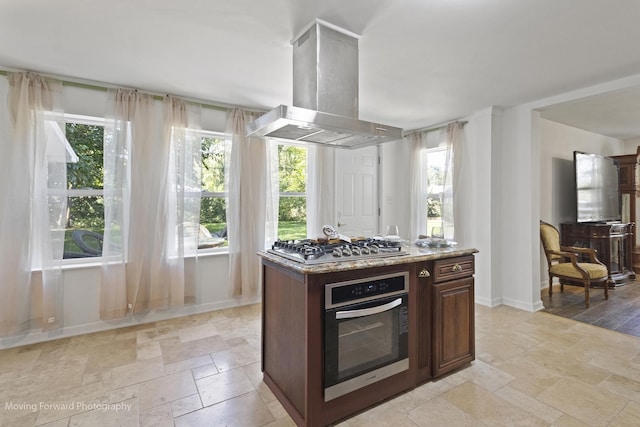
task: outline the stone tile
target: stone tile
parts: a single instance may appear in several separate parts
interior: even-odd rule
[[[640,405],[636,402],[631,402],[624,407],[624,408],[615,418],[611,425],[619,427],[635,427],[640,425]]]
[[[250,380],[242,369],[236,369],[229,371],[220,373],[216,375],[206,377],[196,380],[196,382],[202,401],[204,407],[209,406],[243,394],[255,391],[254,387]]]
[[[423,427],[430,427],[440,425],[463,427],[485,426],[481,422],[441,397],[437,397],[426,402],[412,410],[408,413],[408,417],[418,426]]]
[[[403,413],[396,408],[385,403],[384,403],[365,412],[358,414],[353,417],[348,419],[341,423],[337,424],[337,426],[344,427],[357,427],[374,426],[372,425],[383,427],[415,427],[415,424],[409,419],[408,415]]]
[[[559,375],[577,379],[586,383],[594,385],[604,381],[611,373],[611,371],[577,359],[571,351],[567,352],[556,352],[541,348],[537,348],[528,352],[525,357],[529,360]]]
[[[146,409],[140,409],[139,414],[139,427],[174,427],[174,421],[171,403],[166,404]],[[191,427],[196,427],[195,425]]]
[[[92,427],[97,426],[106,427],[137,426],[139,416],[137,399],[131,399],[115,404],[109,404],[97,405],[95,409],[75,415],[70,418],[69,427]]]
[[[204,324],[193,326],[188,327],[177,330],[178,336],[181,342],[186,342],[200,339],[214,336],[218,334],[218,330],[213,324],[205,323]]]
[[[158,357],[158,358],[140,361],[117,367],[112,369],[111,388],[114,389],[120,388],[134,384],[140,383],[159,378],[165,375],[164,364],[162,358]]]
[[[547,426],[546,422],[540,418],[492,393],[488,390],[472,382],[466,382],[441,395],[443,399],[471,416],[475,419],[487,425],[494,426],[511,426],[516,425],[539,426]]]
[[[198,392],[197,388],[190,371],[185,371],[161,377],[157,379],[139,384],[139,404],[141,409],[146,409],[186,397],[194,394]]]
[[[161,357],[162,355],[160,345],[158,341],[150,341],[138,344],[136,348],[136,358],[139,362],[141,360],[146,360],[154,358]]]
[[[69,346],[72,347],[76,347],[76,346],[85,348],[104,345],[109,344],[114,342],[117,334],[116,330],[108,330],[99,332],[75,336],[69,339]]]
[[[494,391],[499,389],[513,380],[514,376],[481,361],[475,361],[467,368],[459,371],[460,375],[466,379],[475,383],[491,391]]]
[[[217,352],[213,354],[213,360],[216,366],[219,371],[227,371],[236,368],[249,365],[259,361],[261,357],[260,352],[256,350],[248,344],[232,347],[228,349]]]
[[[203,407],[199,394],[194,394],[172,402],[172,409],[173,417],[178,417],[183,415],[197,410]]]
[[[451,383],[443,380],[437,380],[428,382],[408,392],[396,397],[390,401],[391,405],[397,408],[404,413],[406,413],[429,401],[438,397],[444,393],[450,390],[454,387]]]
[[[194,379],[198,379],[217,374],[220,372],[214,363],[198,367],[192,369],[192,373],[194,377]]]
[[[116,403],[135,398],[139,397],[139,384],[132,385],[113,390],[109,393],[109,403]]]
[[[224,340],[221,336],[218,335],[190,341],[182,343],[177,337],[160,340],[160,344],[164,361],[167,364],[169,364],[188,359],[194,358],[226,349],[227,347]]]
[[[547,423],[552,424],[563,415],[563,412],[557,410],[522,392],[507,386],[495,391],[495,395],[513,404],[542,419]]]
[[[51,423],[44,424],[40,427],[68,427],[70,422],[70,418],[66,418],[55,421]],[[31,424],[19,424],[22,425],[33,425]],[[1,427],[4,424],[0,424]]]
[[[182,427],[207,426],[244,427],[259,427],[276,420],[256,392],[249,392],[236,397],[204,408],[179,417],[175,418],[175,427]]]
[[[536,363],[530,360],[525,356],[520,357],[516,357],[508,361],[500,363],[497,366],[500,370],[511,375],[517,379],[526,382],[534,387],[538,390],[543,390],[554,384],[556,382],[561,378],[560,374]]]
[[[108,404],[109,389],[104,384],[97,382],[72,388],[56,393],[40,403],[40,409],[36,425],[44,424],[91,410],[97,406]]]
[[[614,374],[598,385],[598,387],[620,395],[620,396],[640,404],[640,382],[634,380],[627,377],[615,374]]]
[[[563,378],[537,396],[540,401],[581,421],[591,425],[605,425],[612,421],[618,412],[626,405],[627,401],[614,393],[602,389],[576,380],[571,378]]]
[[[0,351],[0,385],[4,379],[16,379],[10,377],[10,374],[18,372],[23,373],[27,373],[31,371],[42,353],[41,349],[19,352],[15,349],[10,349],[6,350]]]
[[[207,366],[212,364],[212,360],[211,355],[206,355],[184,360],[177,362],[165,365],[165,370],[166,374],[170,374],[182,371],[198,368],[203,366]]]
[[[135,340],[124,340],[122,341],[113,341],[107,344],[94,345],[88,352],[88,359],[86,365],[86,373],[99,371],[128,364],[136,361],[136,347]]]
[[[139,331],[137,331],[137,343],[139,344],[147,342],[152,341],[162,340],[168,338],[177,337],[177,333],[174,326],[171,324],[161,326],[157,326],[151,329],[147,329]]]

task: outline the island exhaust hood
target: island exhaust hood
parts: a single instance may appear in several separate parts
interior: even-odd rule
[[[298,37],[293,40],[293,106],[280,105],[247,125],[247,136],[261,137],[320,144],[338,148],[358,148],[401,139],[402,129],[358,119],[358,36],[324,21],[317,19]]]

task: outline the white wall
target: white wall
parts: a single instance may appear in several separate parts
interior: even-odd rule
[[[384,232],[386,224],[397,224],[401,237],[411,240],[418,236],[409,236],[410,222],[409,208],[410,204],[410,178],[409,174],[410,156],[410,149],[404,139],[383,144],[380,147],[381,162],[380,173],[380,231]]]
[[[559,123],[540,118],[538,122],[540,137],[540,219],[559,227],[561,223],[575,221],[575,190],[573,156],[573,151],[580,151],[608,156],[626,154],[625,145],[623,141],[572,127]],[[548,287],[548,279],[547,266],[544,254],[540,246],[540,275],[541,279],[540,288],[544,289]]]

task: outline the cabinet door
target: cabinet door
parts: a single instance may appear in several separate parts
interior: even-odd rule
[[[473,277],[461,279],[434,285],[433,292],[433,376],[436,377],[459,367],[475,359],[474,312],[474,281]]]

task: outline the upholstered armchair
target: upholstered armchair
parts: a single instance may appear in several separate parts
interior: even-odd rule
[[[559,231],[552,225],[540,220],[540,235],[548,266],[549,282],[549,294],[551,298],[553,277],[559,277],[561,292],[564,292],[564,283],[584,286],[585,304],[588,309],[590,300],[589,290],[592,284],[601,283],[604,289],[604,297],[608,300],[608,288],[609,276],[607,268],[596,256],[596,250],[588,248],[560,246],[560,238]],[[583,254],[588,256],[589,262],[582,262]]]

